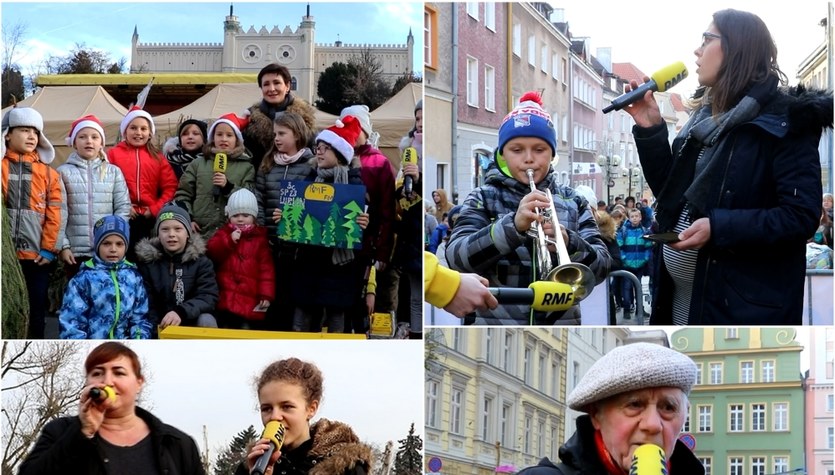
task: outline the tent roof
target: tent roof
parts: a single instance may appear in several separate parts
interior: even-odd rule
[[[406,135],[414,126],[414,109],[418,101],[422,99],[423,92],[422,83],[410,83],[379,107],[371,112],[372,125],[374,130],[380,134],[378,148],[397,148],[402,137]]]

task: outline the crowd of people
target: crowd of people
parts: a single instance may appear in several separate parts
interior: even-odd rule
[[[363,104],[346,107],[334,125],[317,131],[312,106],[290,92],[291,76],[286,67],[270,63],[257,76],[263,99],[242,115],[228,113],[209,123],[196,119],[184,120],[160,150],[154,142],[155,128],[151,114],[133,106],[120,123],[121,141],[105,152],[105,128],[93,114],[75,120],[66,140],[73,150],[66,163],[56,169],[50,166],[56,152],[43,133],[43,118],[34,108],[14,107],[3,118],[3,195],[30,301],[29,338],[43,338],[50,271],[59,260],[69,282],[58,314],[60,338],[152,338],[169,325],[287,331],[368,333],[371,313],[393,313],[409,327],[411,338],[422,338],[421,207],[422,101],[416,106],[414,128],[404,132],[401,148],[414,148],[418,161],[398,169],[375,145],[379,136],[373,129],[369,108]],[[290,180],[363,186],[365,209],[350,215],[353,226],[362,230],[362,243],[354,249],[303,244],[278,236],[282,216],[281,181]]]

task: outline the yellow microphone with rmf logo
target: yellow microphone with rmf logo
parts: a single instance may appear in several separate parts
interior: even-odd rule
[[[215,154],[213,166],[213,173],[225,173],[227,168],[228,160],[226,153],[220,152]],[[221,189],[218,185],[214,185],[212,191],[213,197],[216,202],[220,195]]]

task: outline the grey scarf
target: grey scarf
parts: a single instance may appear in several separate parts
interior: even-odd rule
[[[348,166],[336,165],[335,167],[328,169],[317,168],[317,176],[314,181],[317,182],[327,182],[344,184],[348,184]],[[334,248],[332,258],[332,262],[336,265],[345,265],[353,260],[354,254],[352,249],[338,248]]]

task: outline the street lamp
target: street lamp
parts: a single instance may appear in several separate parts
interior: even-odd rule
[[[621,159],[620,155],[606,155],[602,154],[597,157],[597,162],[605,171],[605,175],[607,191],[607,205],[611,204],[611,189],[614,185],[613,175],[612,170],[620,165]]]
[[[629,179],[628,190],[628,196],[632,196],[632,183],[633,177],[637,179],[642,177],[642,174],[640,165],[636,165],[628,168],[628,175]],[[636,197],[636,202],[640,201],[640,197]],[[643,183],[641,187],[643,189]]]

